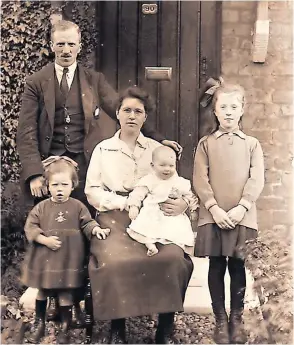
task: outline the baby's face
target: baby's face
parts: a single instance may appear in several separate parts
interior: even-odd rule
[[[49,182],[49,190],[54,201],[60,203],[67,201],[73,189],[73,184],[71,178],[70,173],[65,172],[61,172],[59,173],[55,173],[50,177]]]
[[[173,176],[176,170],[176,158],[175,154],[171,153],[172,154],[167,154],[163,152],[162,152],[158,154],[157,154],[153,161],[153,168],[157,177],[161,179],[166,180]]]

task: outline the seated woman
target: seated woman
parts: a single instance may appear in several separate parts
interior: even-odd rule
[[[100,241],[93,238],[91,242],[91,255],[89,265],[89,275],[91,280],[94,316],[95,320],[111,320],[111,333],[109,343],[126,343],[125,330],[125,318],[159,313],[159,320],[156,335],[156,343],[173,343],[173,334],[174,312],[183,310],[183,305],[185,294],[193,269],[193,264],[189,256],[176,244],[158,245],[159,253],[151,257],[146,256],[145,246],[131,239],[125,231],[130,223],[127,210],[127,197],[129,192],[140,178],[151,172],[152,151],[161,144],[151,139],[144,137],[140,130],[153,106],[150,96],[144,91],[137,87],[130,87],[120,95],[118,106],[117,115],[121,128],[112,138],[103,141],[94,148],[88,170],[85,190],[89,203],[98,210],[96,219],[102,228],[111,228],[110,236],[104,241]],[[172,204],[163,204],[162,209],[166,215],[174,216],[184,212],[187,207],[186,201],[179,199]]]

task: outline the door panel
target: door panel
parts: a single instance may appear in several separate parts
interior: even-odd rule
[[[198,98],[199,80],[199,54],[200,2],[187,1],[181,11],[181,35],[180,64],[179,68],[180,72],[180,84],[179,107],[179,140],[184,149],[182,158],[179,165],[183,176],[191,177],[192,172],[194,148],[196,143],[198,142],[198,106],[199,102]]]
[[[137,84],[137,65],[138,59],[137,50],[138,32],[137,28],[138,18],[137,13],[138,7],[138,3],[135,1],[123,1],[119,3],[119,20],[118,43],[118,89],[120,90],[133,85]]]
[[[159,131],[169,139],[178,141],[184,148],[183,155],[179,165],[179,172],[183,177],[192,178],[193,152],[199,139],[199,133],[205,120],[199,113],[199,89],[209,76],[217,76],[220,71],[220,9],[221,3],[213,1],[102,1],[98,1],[100,19],[99,17],[100,45],[97,50],[97,69],[103,72],[108,80],[116,89],[120,90],[132,85],[138,85],[149,91],[156,101],[157,109],[154,114],[149,114],[150,119]],[[170,81],[145,80],[145,67],[172,67],[172,77]],[[142,4],[157,4],[159,11],[155,14],[142,14]],[[110,126],[115,123],[108,119]]]
[[[178,16],[179,3],[175,1],[161,1],[158,14],[160,18],[158,50],[159,54],[159,66],[168,67],[172,67],[172,76],[171,81],[163,81],[159,82],[158,118],[159,129],[163,135],[172,140],[178,140],[177,136],[178,120],[178,106],[179,84],[179,74],[178,65],[179,61],[178,50],[179,46],[178,27],[180,18]]]

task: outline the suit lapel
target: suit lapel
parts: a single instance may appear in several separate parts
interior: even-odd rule
[[[93,116],[94,110],[94,102],[93,104],[94,99],[93,88],[91,80],[91,77],[87,71],[79,64],[78,67],[79,76],[81,93],[82,99],[82,103],[85,119],[85,132],[88,133],[89,127],[90,122]]]
[[[50,124],[52,129],[54,128],[55,106],[55,82],[54,67],[54,63],[53,63],[49,65],[48,66],[43,73],[45,73],[43,82],[42,80],[41,82],[42,88],[44,94],[44,98],[45,106],[48,116]]]

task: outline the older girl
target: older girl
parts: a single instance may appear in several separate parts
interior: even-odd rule
[[[61,322],[61,328],[59,332],[57,342],[61,344],[69,344],[68,333],[74,290],[84,285],[84,244],[83,233],[90,239],[94,234],[100,239],[105,239],[109,233],[109,229],[101,229],[96,221],[92,219],[88,210],[79,200],[70,197],[71,192],[78,184],[77,163],[67,157],[52,156],[43,161],[45,172],[45,177],[51,197],[37,204],[30,213],[25,224],[25,232],[30,244],[24,264],[22,280],[25,285],[39,289],[36,300],[36,309],[35,322],[27,339],[32,343],[38,343],[45,333],[45,318],[47,298],[53,292],[59,299]]]
[[[208,277],[209,288],[212,301],[212,306],[216,321],[216,326],[214,335],[216,343],[222,344],[233,343],[245,343],[245,338],[242,326],[242,315],[244,307],[244,298],[246,283],[244,262],[241,251],[247,240],[257,236],[256,202],[264,186],[264,167],[263,154],[260,144],[256,138],[247,135],[242,132],[239,125],[244,112],[244,89],[238,85],[227,85],[223,82],[215,91],[212,101],[217,127],[210,135],[204,137],[199,141],[195,157],[193,184],[200,200],[198,228],[195,249],[195,255],[200,257],[209,256],[210,259]],[[225,300],[224,277],[227,265],[231,279],[231,291],[230,316],[229,323],[225,307]]]

